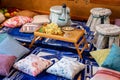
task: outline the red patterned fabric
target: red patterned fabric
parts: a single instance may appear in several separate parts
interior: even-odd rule
[[[33,19],[29,17],[25,16],[16,16],[14,17],[13,17],[5,21],[2,25],[3,26],[9,27],[12,28],[20,26],[24,24],[32,21]]]
[[[25,57],[25,58],[20,60],[14,64],[14,68],[15,68],[23,72],[33,76],[36,76],[44,70],[49,67],[52,63],[50,60],[46,60],[46,59],[40,57],[33,54],[28,55],[30,56]]]

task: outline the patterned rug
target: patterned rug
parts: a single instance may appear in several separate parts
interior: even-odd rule
[[[93,46],[91,43],[91,41],[93,38],[94,37],[92,32],[90,31],[89,27],[86,26],[84,22],[74,21],[73,22],[71,26],[82,29],[84,29],[86,33],[85,35],[87,40],[90,45],[90,48],[86,50],[85,51],[84,56],[83,54],[83,59],[80,59],[78,55],[76,54],[73,44],[61,41],[48,39],[44,39],[40,40],[35,43],[36,46],[40,46],[42,47],[38,47],[34,49],[31,53],[32,54],[33,54],[39,55],[41,51],[42,52],[50,53],[41,57],[43,57],[47,59],[53,60],[54,61],[59,60],[63,57],[65,56],[66,57],[70,57],[74,59],[76,59],[81,62],[85,64],[86,65],[85,69],[75,76],[74,80],[78,80],[77,79],[80,74],[81,80],[89,80],[89,78],[91,78],[96,71],[97,69],[97,64],[94,60],[87,57],[85,56],[89,56],[87,55],[89,54],[85,55],[86,51],[88,53],[92,50]],[[57,76],[50,74],[49,74],[44,71],[42,73],[35,77],[31,76],[21,72],[14,69],[13,69],[8,77],[4,78],[4,80],[68,80],[62,77],[58,76]],[[26,33],[28,34],[19,32],[20,28],[5,28],[7,27],[3,28],[1,32],[6,32],[12,36],[19,41],[26,43],[30,43],[32,40],[34,36],[32,32],[32,34]],[[81,48],[83,46],[80,46],[80,50]],[[54,48],[55,50],[51,49]],[[40,43],[39,44],[39,45],[36,44]],[[3,76],[2,78],[0,80],[2,80]],[[50,55],[51,54],[53,55]]]
[[[81,80],[88,80],[93,76],[97,69],[97,65],[98,66],[96,62],[92,59],[85,57],[82,59],[80,59],[78,55],[76,53],[70,52],[61,51],[57,50],[49,49],[38,47],[34,49],[31,53],[31,54],[35,54],[42,57],[53,61],[54,62],[58,61],[59,60],[63,57],[70,57],[71,59],[75,59],[79,61],[80,62],[84,63],[86,65],[85,69],[80,72],[80,73],[75,76],[74,80],[78,80],[77,79],[80,74]],[[57,76],[47,73],[44,71],[37,76],[35,77],[28,75],[22,72],[18,71],[14,69],[10,72],[12,73],[7,77],[2,80],[68,80],[68,79],[58,76]]]

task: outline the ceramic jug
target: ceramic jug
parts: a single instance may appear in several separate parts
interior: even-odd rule
[[[50,18],[51,22],[59,24],[58,25],[58,26],[62,26],[69,25],[71,22],[70,15],[69,17],[70,9],[67,7],[66,6],[64,3],[63,6],[54,6],[50,8],[51,13],[50,14]]]

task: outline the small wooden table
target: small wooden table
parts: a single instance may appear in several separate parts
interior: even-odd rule
[[[74,45],[81,59],[82,57],[82,53],[86,47],[87,49],[88,47],[88,45],[86,39],[84,35],[84,30],[77,29],[73,30],[70,34],[71,35],[66,37],[66,36],[63,35],[65,34],[61,35],[53,35],[40,32],[38,30],[34,32],[34,37],[30,45],[29,44],[29,48],[31,48],[36,40],[43,37],[45,38],[49,38],[53,39],[58,40],[69,42],[75,43],[74,44]],[[84,45],[83,47],[80,51],[79,47],[83,42]],[[80,42],[79,39],[82,38],[82,39]]]

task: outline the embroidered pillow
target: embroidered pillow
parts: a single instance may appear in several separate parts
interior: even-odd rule
[[[110,51],[110,49],[100,49],[102,50],[98,50],[90,52],[91,56],[95,59],[99,66],[101,66],[103,62],[104,62]]]
[[[0,75],[4,76],[8,76],[9,73],[12,66],[15,61],[16,57],[14,56],[10,56],[2,54],[0,54]]]
[[[12,28],[20,26],[24,24],[32,21],[32,18],[24,16],[17,16],[13,17],[5,21],[2,25],[3,26],[9,27]]]
[[[44,70],[49,67],[52,63],[51,61],[45,59],[40,57],[33,54],[31,54],[25,58],[20,60],[14,64],[14,68],[15,68],[23,72],[33,76],[36,76]]]
[[[115,44],[113,44],[111,50],[109,54],[102,65],[102,67],[104,67],[115,70],[120,72],[120,47]]]
[[[57,62],[49,68],[48,67],[47,72],[55,75],[64,77],[68,79],[72,79],[73,80],[76,74],[85,68],[85,65],[77,61],[71,60],[73,59],[66,58],[62,58],[61,60]]]
[[[109,69],[100,67],[99,69],[98,67],[98,71],[96,73],[90,80],[120,80],[120,72]]]
[[[20,29],[20,32],[28,33],[32,33],[41,27],[40,25],[33,23],[28,23],[24,24]]]
[[[5,35],[7,35],[5,39],[0,43],[0,54],[14,55],[15,56],[18,58],[22,57],[22,56],[30,51],[30,50],[23,46],[16,40],[12,38],[12,37],[7,34]]]

